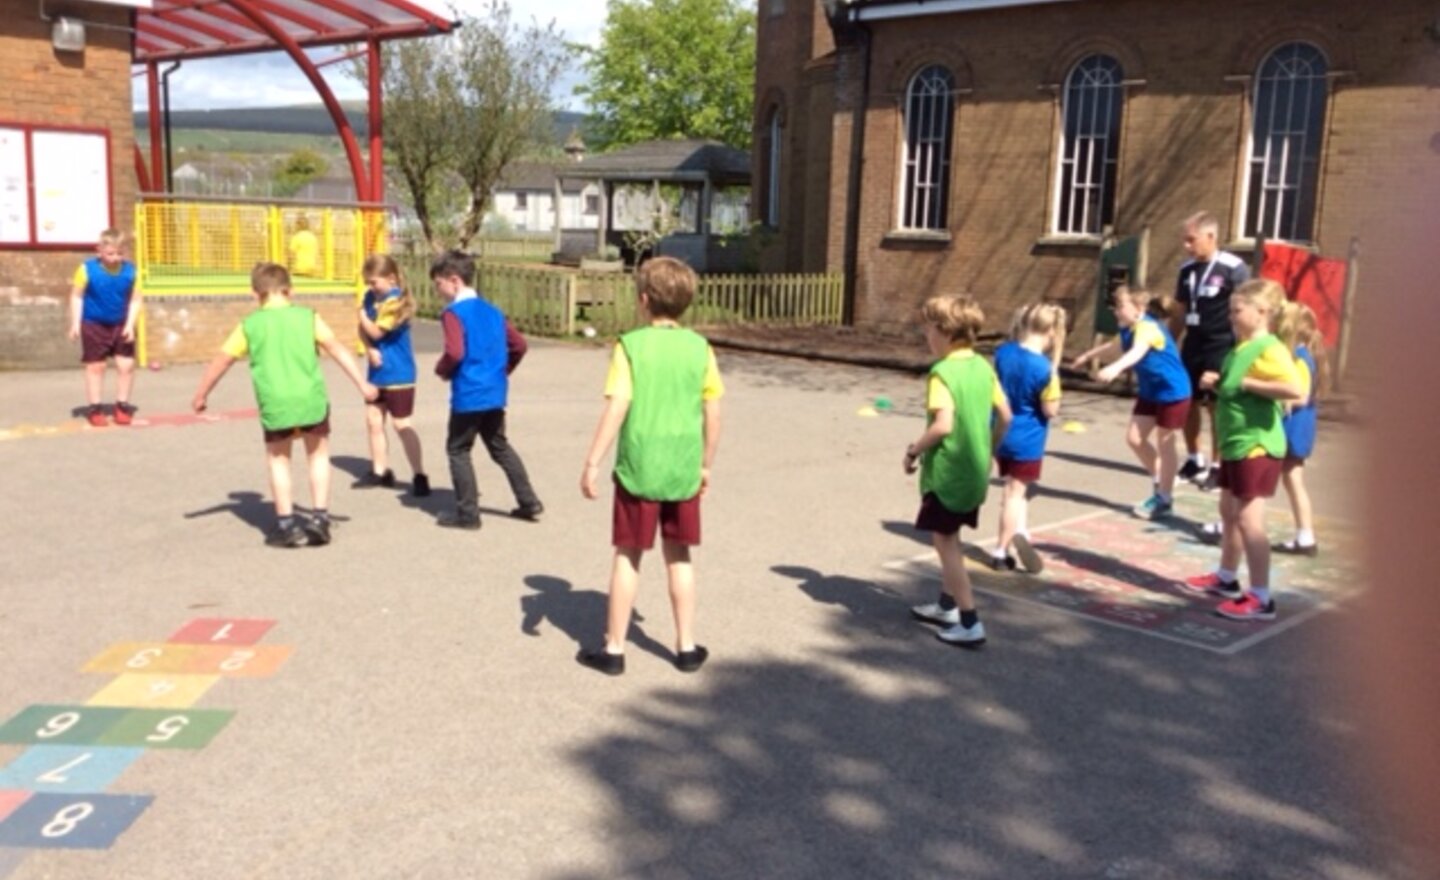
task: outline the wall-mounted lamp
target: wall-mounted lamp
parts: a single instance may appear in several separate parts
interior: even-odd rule
[[[52,45],[56,51],[65,52],[82,52],[85,47],[85,24],[79,20],[63,17],[57,17],[52,24]]]

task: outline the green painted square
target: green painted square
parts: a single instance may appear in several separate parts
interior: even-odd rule
[[[199,749],[205,747],[228,722],[234,714],[234,710],[188,709],[144,709],[130,711],[121,720],[107,731],[99,741],[100,745],[179,749]]]
[[[0,727],[0,743],[29,744],[61,744],[84,745],[96,744],[104,733],[131,710],[123,708],[76,705],[33,705],[24,710]]]

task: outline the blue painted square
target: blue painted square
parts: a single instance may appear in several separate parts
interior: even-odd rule
[[[137,748],[87,746],[61,746],[44,745],[29,747],[0,772],[0,788],[56,792],[99,792],[109,787],[145,750]]]
[[[65,794],[42,792],[31,797],[4,821],[0,823],[0,847],[84,849],[108,849],[119,835],[128,829],[153,800],[152,795]]]

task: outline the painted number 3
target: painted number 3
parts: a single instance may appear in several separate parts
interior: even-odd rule
[[[72,832],[78,824],[94,812],[95,806],[88,802],[80,802],[69,805],[57,812],[51,821],[42,828],[41,832],[44,837],[51,838],[62,837]]]

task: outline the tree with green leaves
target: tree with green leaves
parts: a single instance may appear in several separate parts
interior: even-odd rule
[[[688,138],[710,139],[747,149],[751,139],[755,58],[756,18],[753,3],[742,0],[610,0],[599,47],[585,50],[589,83],[576,87],[576,94],[586,96],[597,117],[593,138],[601,148],[627,145],[651,139]]]
[[[328,168],[328,161],[314,150],[303,148],[295,151],[276,164],[272,180],[272,189],[275,195],[284,198],[294,196],[309,182],[323,175]]]
[[[386,45],[381,63],[387,160],[397,169],[428,244],[434,249],[465,248],[478,233],[494,187],[506,165],[539,147],[550,135],[550,92],[572,53],[553,23],[522,25],[513,22],[508,1],[489,0],[478,17],[462,17],[461,26],[452,34]]]

